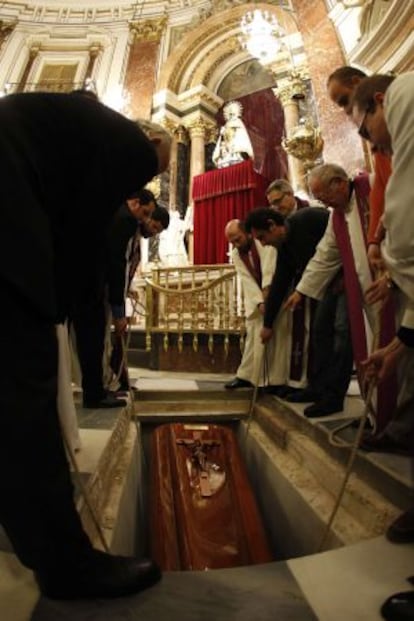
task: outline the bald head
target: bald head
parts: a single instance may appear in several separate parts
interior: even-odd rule
[[[247,252],[252,244],[252,240],[251,235],[246,233],[245,228],[243,222],[237,219],[233,219],[227,223],[224,230],[227,241],[230,243],[241,252]]]
[[[227,240],[230,241],[230,237],[236,234],[240,231],[240,220],[238,219],[233,219],[228,222],[225,227],[224,232]]]

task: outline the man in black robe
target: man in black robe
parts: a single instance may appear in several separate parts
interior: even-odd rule
[[[104,234],[110,218],[121,202],[168,166],[170,136],[157,131],[144,133],[137,125],[96,101],[74,95],[34,93],[7,96],[0,101],[0,167],[2,179],[0,186],[0,268],[2,329],[0,339],[1,354],[0,389],[0,520],[21,562],[35,571],[42,593],[54,598],[107,597],[129,594],[150,586],[160,578],[159,568],[151,561],[116,557],[94,550],[82,527],[73,499],[73,491],[57,416],[57,350],[54,324],[69,313],[73,302],[93,293],[102,276]]]

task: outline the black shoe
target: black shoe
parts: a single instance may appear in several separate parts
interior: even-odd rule
[[[408,591],[395,594],[388,598],[381,607],[381,616],[388,621],[406,621],[414,619],[414,591]]]
[[[150,587],[160,580],[161,572],[158,566],[152,560],[114,556],[95,550],[78,564],[70,567],[64,566],[60,569],[46,573],[38,572],[36,578],[43,595],[52,599],[61,599],[66,600],[92,598],[112,598],[130,595]]]
[[[308,388],[301,390],[297,390],[293,392],[287,394],[285,398],[287,402],[298,403],[309,403],[317,401],[320,399],[321,395],[313,390]]]
[[[286,385],[270,385],[263,387],[263,392],[264,394],[268,394],[275,395],[281,398],[284,398],[287,394],[292,392],[292,388]]]
[[[414,543],[414,506],[399,516],[389,527],[386,532],[386,536],[388,540],[394,543]]]
[[[397,454],[409,456],[413,453],[410,448],[396,441],[388,435],[383,433],[376,436],[370,435],[365,435],[362,440],[359,447],[361,449],[368,452],[380,452]]]
[[[114,394],[117,395],[122,394],[120,393],[129,394],[130,392],[134,393],[136,393],[139,391],[137,387],[134,385],[129,386],[127,385],[121,385],[115,392],[114,390]]]
[[[118,408],[126,406],[127,402],[125,399],[118,399],[112,396],[108,395],[97,400],[83,400],[83,407],[89,409],[105,409]]]
[[[242,388],[253,387],[252,383],[246,380],[236,377],[234,379],[228,382],[224,385],[226,389],[233,389]]]
[[[321,417],[340,412],[343,410],[343,403],[334,402],[325,400],[321,400],[309,406],[304,409],[304,415],[308,418],[314,418]]]

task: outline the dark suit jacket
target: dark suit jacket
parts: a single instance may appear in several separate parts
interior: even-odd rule
[[[137,125],[96,101],[77,95],[33,93],[8,96],[0,100],[0,167],[2,179],[0,185],[0,282],[16,293],[33,312],[47,320],[55,320],[59,307],[69,305],[73,297],[89,296],[104,264],[105,232],[111,216],[127,196],[138,190],[157,173],[158,164],[155,149]]]
[[[139,224],[137,220],[131,213],[126,204],[123,204],[117,211],[108,229],[108,246],[107,269],[108,300],[111,306],[124,307],[126,291],[128,284],[129,274],[127,274],[127,265],[129,257],[127,255],[129,243],[139,230]]]
[[[328,209],[316,207],[304,207],[296,212],[286,220],[287,235],[278,251],[276,268],[270,288],[266,304],[264,319],[264,326],[271,328],[274,321],[289,290],[300,278],[307,264],[314,254],[317,245],[325,232],[329,217]]]

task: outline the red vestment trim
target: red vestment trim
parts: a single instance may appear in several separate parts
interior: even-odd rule
[[[253,242],[248,252],[243,252],[243,253],[239,251],[239,255],[241,259],[252,276],[260,288],[262,290],[262,274],[261,267],[260,258],[255,242]],[[250,259],[249,255],[250,253],[253,260],[253,265]]]

